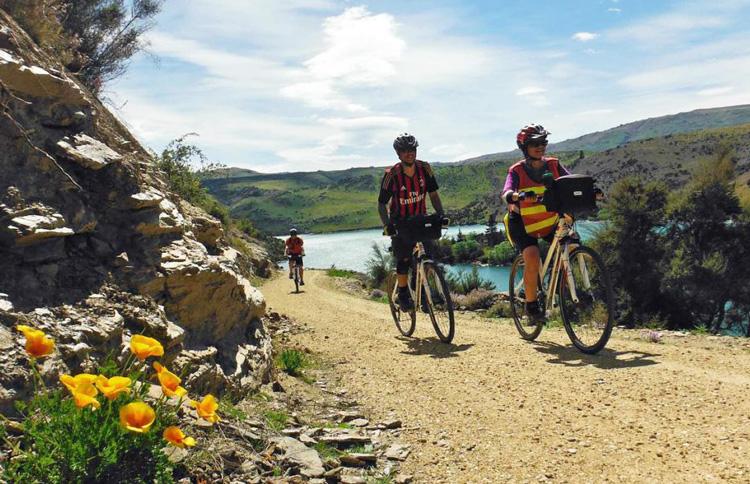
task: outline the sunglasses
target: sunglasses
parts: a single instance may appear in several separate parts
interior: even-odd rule
[[[547,140],[533,140],[528,143],[529,148],[530,147],[541,147],[549,145]]]

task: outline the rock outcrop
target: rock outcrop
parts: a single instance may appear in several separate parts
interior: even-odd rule
[[[93,371],[105,355],[124,356],[131,335],[140,333],[155,337],[165,345],[167,362],[178,372],[186,370],[185,384],[196,392],[240,391],[266,381],[270,368],[270,341],[263,327],[264,298],[248,279],[252,272],[266,271],[267,264],[252,260],[227,245],[220,221],[171,194],[153,163],[152,155],[82,86],[45,56],[13,21],[0,10],[0,264],[0,413],[12,411],[12,400],[28,395],[32,386],[23,351],[12,328],[21,322],[44,330],[56,339],[58,351],[41,364],[41,376],[52,383],[60,372]]]

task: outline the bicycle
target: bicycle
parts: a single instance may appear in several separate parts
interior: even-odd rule
[[[582,244],[576,231],[574,218],[560,210],[555,235],[539,272],[537,300],[543,305],[544,314],[549,316],[558,311],[568,336],[576,348],[586,354],[595,354],[605,347],[611,335],[614,323],[614,296],[609,276],[600,256],[595,250]],[[536,340],[544,325],[544,319],[529,320],[524,311],[526,298],[523,280],[524,260],[520,253],[512,264],[509,285],[509,297],[511,313],[516,327],[522,338],[531,341]],[[536,196],[541,202],[545,196],[539,196],[534,192],[522,192],[521,197]]]
[[[396,274],[390,274],[387,286],[387,294],[391,313],[398,330],[405,336],[409,337],[414,333],[416,326],[416,318],[417,308],[428,314],[434,329],[439,339],[445,343],[450,343],[455,335],[455,328],[454,309],[449,289],[444,277],[442,269],[437,263],[428,257],[423,241],[417,241],[414,248],[411,263],[408,274],[408,286],[415,307],[407,313],[402,312],[398,303],[398,287]],[[417,219],[413,224],[423,224],[428,233],[421,236],[426,239],[440,239],[442,228],[448,225],[448,219],[431,216]],[[403,223],[400,230],[409,232],[406,227]]]
[[[288,263],[291,264],[294,262],[294,266],[292,271],[293,273],[293,279],[295,287],[295,293],[299,293],[299,287],[301,278],[300,277],[299,269],[299,265],[296,261],[297,258],[301,259],[302,256],[295,256],[291,255],[293,256],[288,256]]]

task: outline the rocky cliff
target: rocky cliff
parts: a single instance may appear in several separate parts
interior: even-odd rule
[[[0,412],[12,412],[12,402],[29,394],[33,383],[13,326],[20,323],[40,328],[55,338],[58,351],[41,365],[42,376],[52,383],[60,372],[93,371],[108,354],[119,359],[131,336],[140,333],[160,339],[167,351],[166,360],[195,392],[242,391],[266,379],[270,368],[270,341],[263,327],[265,304],[262,294],[247,281],[256,264],[226,244],[221,223],[170,193],[153,164],[152,157],[91,93],[48,58],[8,16],[0,12],[0,251]]]

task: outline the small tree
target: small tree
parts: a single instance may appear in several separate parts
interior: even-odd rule
[[[734,188],[734,175],[732,158],[728,150],[720,156],[719,160],[705,163],[699,167],[689,185],[670,204],[667,214],[667,225],[666,252],[668,256],[662,289],[669,303],[669,314],[673,324],[685,327],[704,326],[716,332],[727,325],[727,310],[747,305],[747,271],[750,266],[747,261],[750,256],[750,247],[747,242],[750,227],[742,213]]]
[[[487,227],[485,232],[487,240],[487,245],[491,247],[499,243],[499,233],[497,227],[496,213],[494,212],[489,215],[487,223]]]
[[[94,92],[98,93],[104,84],[122,75],[126,69],[128,60],[144,48],[143,34],[153,27],[156,14],[161,10],[162,0],[132,0],[128,2],[124,0],[63,0],[66,7],[65,14],[61,20],[62,27],[69,35],[78,41],[77,55],[67,68],[76,73],[82,82]]]
[[[610,224],[598,233],[592,244],[602,256],[609,271],[615,291],[618,311],[617,321],[633,325],[661,312],[661,278],[660,263],[664,254],[663,237],[663,228],[665,223],[666,187],[659,182],[645,183],[637,177],[629,177],[619,181],[612,186],[606,208]]]

